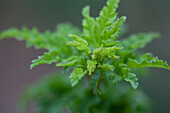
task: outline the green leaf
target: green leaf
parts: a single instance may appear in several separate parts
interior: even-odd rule
[[[81,68],[74,68],[73,71],[69,77],[70,80],[73,87],[78,83],[87,72],[87,70],[85,71]]]
[[[56,51],[52,51],[50,52],[45,52],[44,55],[38,57],[38,59],[33,60],[31,65],[30,66],[31,69],[38,65],[42,64],[46,64],[44,63],[49,64],[50,64],[60,61],[60,59],[57,52]]]
[[[135,90],[138,86],[138,79],[135,74],[131,73],[130,70],[131,72],[130,68],[126,67],[128,66],[121,61],[123,60],[118,60],[117,62],[116,60],[114,64],[113,64],[115,67],[115,73],[113,73],[113,78],[115,78],[115,82],[114,79],[112,79],[115,84],[121,80],[126,80],[124,81],[130,82],[131,85]]]
[[[118,41],[113,41],[113,39],[107,39],[109,40],[104,41],[106,40],[102,40],[102,44],[106,47],[111,47],[116,45],[120,42]]]
[[[112,79],[112,83],[115,85],[118,85],[116,84],[122,80],[122,76],[118,75],[114,73],[115,74],[111,74],[110,79],[111,81]]]
[[[89,48],[88,49],[88,44],[86,40],[82,39],[82,38],[72,34],[68,35],[76,40],[72,41],[68,41],[67,44],[68,45],[72,46],[83,52],[84,54],[89,55],[91,52]]]
[[[132,52],[138,49],[139,48],[144,48],[146,44],[150,43],[152,40],[160,37],[160,34],[158,33],[153,33],[155,32],[151,33],[153,32],[149,33],[144,33],[134,34],[132,35],[128,38],[121,41],[120,44],[123,48],[124,47],[125,48],[121,51],[123,51],[127,50],[128,52]]]
[[[118,6],[119,0],[108,0],[106,4],[106,6],[104,6],[102,10],[101,10],[99,15],[101,16],[97,19],[99,21],[99,20],[103,20],[105,21],[101,24],[105,24],[105,26],[102,26],[103,28],[109,26],[107,25],[111,25],[114,20],[116,19],[117,15],[116,13],[115,13]],[[100,21],[101,22],[103,21]]]
[[[118,47],[115,46],[111,47],[106,47],[104,50],[103,55],[108,58],[115,59],[119,59],[119,56],[118,56],[114,53],[118,50],[122,49],[122,47]]]
[[[135,89],[139,86],[138,81],[138,80],[135,74],[131,73],[130,72],[127,76],[126,74],[125,81],[130,82],[131,86]]]
[[[93,52],[92,59],[94,60],[98,60],[102,61],[104,57],[103,53],[104,49],[102,44],[100,48],[96,48]]]
[[[83,31],[82,35],[83,33],[82,37],[88,41],[90,43],[94,42],[92,43],[95,45],[96,44],[96,40],[93,38],[95,38],[94,35],[95,19],[89,16],[90,11],[90,7],[88,6],[87,6],[83,8],[82,14],[84,18],[82,22],[83,30]]]
[[[38,57],[38,59],[34,60],[32,65],[31,63],[31,68],[44,63],[50,64],[57,61],[56,67],[60,66],[64,66],[64,69],[67,70],[74,68],[74,69],[70,77],[72,84],[74,87],[87,72],[90,76],[90,80],[92,80],[92,85],[96,92],[100,93],[97,88],[99,82],[102,77],[107,77],[109,76],[113,83],[113,84],[117,84],[119,81],[124,80],[130,83],[133,88],[137,88],[138,84],[136,75],[132,73],[138,73],[140,69],[136,69],[138,67],[153,67],[164,68],[170,70],[170,68],[167,63],[152,56],[147,54],[141,57],[136,50],[143,47],[154,39],[159,37],[159,33],[142,33],[134,35],[131,35],[128,39],[124,39],[119,42],[117,38],[120,33],[122,26],[126,20],[125,16],[118,18],[117,15],[116,10],[118,6],[119,0],[107,0],[107,3],[100,12],[99,16],[95,18],[90,17],[90,7],[88,6],[85,7],[82,12],[83,18],[82,24],[83,28],[81,34],[80,29],[73,26],[69,23],[63,24],[58,25],[54,31],[50,31],[40,32],[37,28],[29,29],[25,27],[21,29],[12,28],[8,30],[3,31],[0,35],[0,39],[2,39],[10,37],[14,37],[18,40],[26,40],[27,46],[28,47],[34,46],[35,48],[40,49],[40,48],[48,50],[48,52],[45,52],[43,56]],[[131,68],[135,68],[135,71],[133,69]]]
[[[68,34],[72,33],[76,34],[80,34],[80,30],[76,27],[69,23],[64,23],[62,24],[58,24],[58,27],[57,25],[56,30],[52,31],[47,30],[44,32],[38,32],[40,31],[36,28],[29,29],[26,27],[22,27],[22,29],[12,28],[11,28],[0,33],[0,39],[10,38],[14,38],[20,41],[21,40],[25,40],[26,42],[27,47],[29,47],[33,46],[37,49],[41,49],[41,48],[45,49],[49,51],[55,51],[61,54],[59,55],[61,58],[65,58],[67,56],[71,56],[74,52],[74,54],[78,54],[78,53],[75,49],[65,45],[68,40],[69,42],[69,39]]]
[[[105,69],[113,71],[115,69],[114,66],[108,63],[103,63],[105,64],[99,64],[98,67],[102,69]]]
[[[96,18],[96,37],[99,37],[99,40],[97,41],[101,41],[102,39],[103,38],[109,38],[111,37],[100,37],[104,34],[103,33],[107,31],[109,27],[113,24],[114,21],[117,17],[117,13],[115,12],[117,7],[118,7],[119,0],[108,0],[107,3],[107,5],[103,7],[102,11],[101,9],[99,16],[100,14],[100,16]]]
[[[76,56],[72,56],[68,58],[61,61],[63,62],[56,64],[56,67],[65,66],[76,66],[76,63],[79,62],[80,58]]]
[[[107,4],[100,12],[100,16],[96,18],[96,22],[95,19],[89,16],[90,8],[91,7],[87,6],[84,8],[82,13],[84,18],[83,21],[82,26],[83,24],[83,33],[82,37],[87,40],[89,44],[95,47],[99,47],[101,45],[101,41],[104,40],[106,40],[110,38],[114,39],[119,34],[120,30],[120,26],[125,22],[126,18],[124,16],[119,19],[117,19],[117,15],[116,11],[115,13],[117,7],[118,7],[119,0],[108,0],[107,3]],[[114,22],[116,19],[118,20],[115,22]]]
[[[27,47],[29,47],[33,45],[35,45],[36,48],[45,48],[44,45],[44,41],[43,37],[44,37],[38,30],[37,28],[33,28],[30,30],[26,27],[22,27],[22,29],[20,30],[16,28],[11,28],[7,30],[4,30],[0,35],[0,39],[9,38],[15,38],[20,41],[21,40],[26,40],[27,42]]]
[[[170,68],[166,61],[164,62],[163,60],[159,60],[158,57],[153,57],[152,54],[146,53],[148,54],[143,55],[140,59],[139,57],[139,60],[131,59],[129,59],[127,66],[130,68],[136,68],[143,67],[141,68],[146,67],[153,67],[162,68],[166,69],[170,71]]]
[[[94,72],[96,67],[97,61],[89,60],[87,62],[87,68],[89,72],[89,75],[93,74],[91,73]]]
[[[119,35],[120,31],[121,24],[122,26],[123,24],[126,20],[126,17],[124,16],[119,19],[117,19],[117,21],[107,29],[105,31],[103,35],[103,38],[101,39],[105,39],[105,40],[109,38],[115,39],[115,37],[117,37]]]

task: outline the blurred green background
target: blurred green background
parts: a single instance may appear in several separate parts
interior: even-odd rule
[[[86,5],[91,5],[91,16],[97,16],[99,11],[105,3],[106,0],[0,0],[0,31],[1,31],[10,27],[15,26],[19,28],[24,25],[29,26],[27,27],[31,28],[36,25],[42,32],[46,29],[53,30],[58,23],[67,21],[71,21],[75,26],[81,27],[81,18],[82,20],[81,11],[82,7]],[[35,59],[38,55],[42,55],[44,50],[36,50],[33,48],[25,49],[25,42],[18,42],[13,39],[6,39],[0,42],[0,113],[18,113],[17,106],[17,101],[19,97],[22,90],[27,85],[35,82],[44,75],[52,71],[56,71],[54,65],[45,65],[39,66],[30,71],[29,66],[32,59]],[[170,64],[170,0],[121,0],[118,11],[120,16],[124,15],[127,16],[127,23],[130,31],[126,34],[151,31],[157,31],[162,34],[162,38],[156,40],[147,46],[143,51],[148,52],[152,52],[154,56],[159,56],[160,60],[161,59],[167,60]],[[169,108],[170,106],[170,74],[167,70],[161,69],[151,69],[150,76],[146,77],[145,80],[140,80],[140,86],[148,95],[152,99],[153,107],[153,113],[166,113],[170,112]]]

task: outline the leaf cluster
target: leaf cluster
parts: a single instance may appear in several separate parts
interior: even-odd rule
[[[150,43],[152,40],[160,37],[159,33],[152,32],[148,33],[144,33],[134,34],[122,40],[118,39],[120,33],[121,27],[126,20],[125,16],[118,18],[116,11],[118,6],[119,0],[108,0],[106,5],[101,10],[98,17],[90,17],[90,7],[88,6],[84,7],[82,13],[83,16],[82,25],[83,28],[82,33],[79,29],[68,23],[59,25],[56,30],[52,32],[46,31],[43,33],[39,32],[38,29],[34,28],[30,30],[25,27],[20,30],[15,28],[13,28],[3,31],[0,35],[0,40],[9,37],[14,37],[18,40],[26,40],[28,47],[33,46],[36,48],[43,48],[49,51],[44,53],[44,55],[40,56],[36,59],[32,61],[31,68],[44,63],[50,64],[52,63],[56,63],[56,67],[63,66],[63,70],[72,69],[72,73],[70,74],[69,78],[73,87],[86,75],[89,79],[90,86],[96,94],[101,92],[98,89],[98,85],[101,81],[110,80],[115,85],[120,81],[124,80],[130,83],[135,90],[139,85],[137,75],[131,70],[134,68],[142,68],[151,67],[164,68],[170,70],[170,68],[168,64],[162,60],[160,60],[148,53],[144,54],[140,54],[136,49],[144,48],[146,44]]]

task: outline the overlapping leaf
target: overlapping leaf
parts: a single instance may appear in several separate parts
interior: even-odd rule
[[[60,24],[57,26],[55,31],[51,32],[48,30],[44,32],[40,32],[37,28],[28,29],[27,27],[23,27],[21,30],[16,28],[11,28],[0,33],[0,39],[9,38],[16,38],[18,40],[26,40],[27,46],[27,47],[34,46],[38,49],[41,48],[49,50],[49,51],[52,50],[58,51],[62,50],[66,50],[62,52],[68,51],[70,50],[69,47],[65,46],[65,44],[69,39],[68,34],[72,33],[79,34],[81,34],[80,33],[79,29],[73,26],[72,24],[68,23],[63,23],[65,24]],[[61,43],[58,43],[59,42]]]
[[[89,49],[87,41],[83,39],[82,38],[72,34],[68,35],[76,40],[72,41],[68,41],[67,44],[68,45],[72,46],[83,52],[83,53],[87,55],[91,53],[90,49]]]
[[[93,74],[91,73],[94,72],[97,64],[97,61],[89,60],[87,62],[87,68],[89,72],[89,75]]]
[[[101,78],[106,78],[113,81],[111,82],[116,85],[119,81],[124,80],[130,83],[132,87],[136,89],[139,85],[137,76],[140,76],[132,73],[131,68],[148,67],[153,67],[164,68],[170,70],[170,68],[167,63],[159,59],[148,54],[141,56],[136,50],[144,47],[154,39],[160,36],[158,33],[143,33],[132,35],[129,38],[118,41],[118,37],[122,25],[126,19],[125,15],[119,18],[117,16],[116,9],[118,6],[119,0],[108,0],[106,6],[104,6],[100,12],[99,16],[95,18],[90,16],[90,7],[86,6],[82,11],[83,17],[82,25],[83,29],[82,34],[78,28],[74,27],[70,24],[63,24],[58,26],[57,31],[49,32],[51,31],[46,31],[43,33],[39,32],[36,28],[30,29],[24,28],[21,30],[14,28],[5,31],[0,34],[0,39],[8,37],[15,37],[19,40],[27,40],[27,47],[34,46],[39,49],[40,48],[49,50],[44,55],[33,61],[31,68],[32,68],[40,64],[47,63],[47,64],[56,63],[56,67],[63,66],[65,70],[65,68],[69,69],[73,68],[70,78],[73,87],[82,79],[86,73],[90,78],[90,83],[92,88],[94,88],[94,92],[100,93],[97,88]]]

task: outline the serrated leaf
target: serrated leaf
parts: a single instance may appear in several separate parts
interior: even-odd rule
[[[95,61],[91,60],[88,60],[87,63],[87,68],[89,72],[89,75],[93,74],[91,73],[95,71],[96,67],[97,61],[93,60]]]
[[[118,41],[114,41],[113,39],[109,39],[107,40],[103,40],[101,41],[105,48],[106,47],[111,47],[116,45],[120,42]]]
[[[39,32],[37,28],[29,29],[25,27],[20,30],[15,28],[10,29],[5,31],[0,34],[0,40],[9,37],[14,37],[18,40],[26,40],[27,44],[27,48],[33,46],[38,49],[42,48],[50,51],[39,57],[39,59],[33,60],[33,65],[32,63],[31,68],[43,63],[52,64],[50,63],[61,61],[55,67],[64,66],[64,69],[74,69],[70,77],[73,86],[75,86],[84,75],[88,73],[90,80],[93,85],[94,92],[100,93],[97,87],[100,80],[103,77],[109,76],[113,83],[113,84],[117,84],[119,81],[124,80],[130,83],[133,88],[137,88],[138,84],[136,75],[132,73],[134,71],[130,68],[143,67],[153,67],[164,68],[170,70],[168,63],[148,55],[141,56],[135,52],[138,48],[143,48],[146,44],[150,42],[154,39],[159,37],[159,33],[142,33],[135,35],[131,35],[130,38],[123,40],[119,42],[117,38],[120,32],[121,27],[126,19],[125,15],[119,18],[117,16],[116,9],[118,6],[119,0],[108,0],[106,5],[100,12],[99,17],[94,18],[90,16],[90,9],[89,5],[84,8],[82,13],[84,18],[82,24],[83,28],[83,32],[81,34],[79,29],[75,27],[70,24],[63,24],[58,26],[56,30],[52,32],[48,30],[44,32]],[[74,39],[69,39],[69,36]],[[71,33],[71,35],[67,35]],[[53,53],[49,52],[55,52]]]
[[[122,47],[118,47],[114,46],[112,47],[106,47],[103,52],[103,55],[107,57],[108,58],[115,59],[119,59],[119,56],[118,56],[114,53],[118,50],[122,49]]]
[[[28,29],[27,27],[23,27],[20,29],[15,28],[11,28],[0,33],[0,39],[10,38],[14,38],[20,41],[21,40],[25,40],[26,42],[26,46],[29,47],[33,46],[37,49],[41,49],[41,48],[45,49],[49,51],[55,51],[59,53],[61,58],[66,58],[64,57],[72,55],[72,53],[77,54],[77,50],[76,52],[75,49],[65,45],[65,44],[69,39],[68,34],[72,33],[79,34],[80,34],[80,30],[76,27],[69,23],[62,23],[64,24],[59,24],[56,29],[57,30],[52,31],[52,32],[48,30],[44,31],[45,32],[41,32],[36,28]]]
[[[106,80],[111,80],[114,85],[118,85],[116,84],[121,81],[122,79],[123,81],[123,77],[122,76],[117,74],[113,71],[105,71],[104,75],[105,75]]]
[[[117,21],[112,25],[104,32],[103,37],[106,37],[110,38],[115,39],[115,37],[117,37],[119,35],[120,31],[121,24],[122,26],[123,24],[126,20],[126,17],[124,16],[119,19],[117,19]]]
[[[92,59],[94,60],[98,60],[102,61],[104,57],[103,53],[104,49],[102,44],[100,48],[96,48],[93,52]]]
[[[81,68],[74,68],[70,76],[69,77],[70,80],[73,87],[78,83],[87,72],[87,70],[85,71]]]
[[[130,70],[131,72],[130,68],[128,68],[126,64],[124,64],[122,60],[120,60],[114,63],[117,63],[113,66],[115,66],[115,75],[116,79],[115,77],[115,83],[117,83],[117,81],[123,80],[123,79],[131,84],[131,85],[135,90],[138,86],[138,79],[135,74],[131,73]]]
[[[138,49],[139,48],[144,48],[146,44],[150,43],[152,40],[160,37],[160,34],[158,33],[153,33],[155,32],[151,33],[153,32],[149,33],[144,33],[134,34],[129,37],[130,38],[124,39],[120,42],[120,45],[124,47],[123,51],[128,50],[126,51],[132,52]]]
[[[116,74],[112,74],[110,78],[111,81],[112,79],[112,83],[115,85],[118,85],[116,84],[122,80],[122,76]]]
[[[164,62],[163,60],[159,60],[158,57],[153,57],[152,54],[146,53],[148,54],[143,55],[139,60],[129,59],[127,66],[130,68],[146,67],[151,67],[164,68],[170,71],[170,68],[166,61]]]
[[[91,52],[88,46],[88,44],[86,40],[82,39],[82,38],[72,34],[68,35],[76,40],[72,41],[68,41],[67,44],[68,45],[72,46],[83,52],[84,54],[89,55]]]
[[[31,69],[38,65],[42,64],[46,64],[44,63],[49,64],[54,63],[60,61],[60,59],[57,52],[56,51],[52,51],[50,52],[45,52],[44,55],[38,57],[38,59],[33,60],[31,65],[30,66]]]
[[[108,0],[106,6],[102,7],[104,8],[100,11],[100,16],[96,18],[96,37],[99,37],[98,43],[99,42],[103,39],[102,38],[109,38],[111,37],[106,37],[102,36],[104,32],[108,30],[109,26],[111,26],[116,18],[117,18],[117,13],[115,12],[117,7],[118,7],[119,0]]]
[[[131,73],[130,72],[127,76],[126,74],[125,81],[130,82],[131,86],[135,89],[139,86],[138,79],[135,74]]]
[[[117,14],[115,13],[118,6],[119,0],[108,0],[106,4],[106,7],[105,5],[101,11],[100,10],[100,14],[99,21],[101,19],[106,21],[102,22],[107,25],[110,25],[115,19]]]
[[[83,8],[82,14],[84,18],[82,22],[83,29],[83,33],[82,37],[88,41],[89,42],[94,42],[92,43],[96,44],[96,40],[94,40],[94,34],[95,20],[94,18],[90,17],[90,13],[89,15],[90,11],[90,7],[88,6],[87,6]]]
[[[99,64],[98,67],[102,69],[105,69],[113,71],[115,69],[114,66],[108,63],[103,63],[105,64]]]
[[[61,61],[63,62],[56,64],[56,67],[65,66],[76,66],[76,63],[79,62],[80,58],[76,56],[72,56],[68,58]]]

